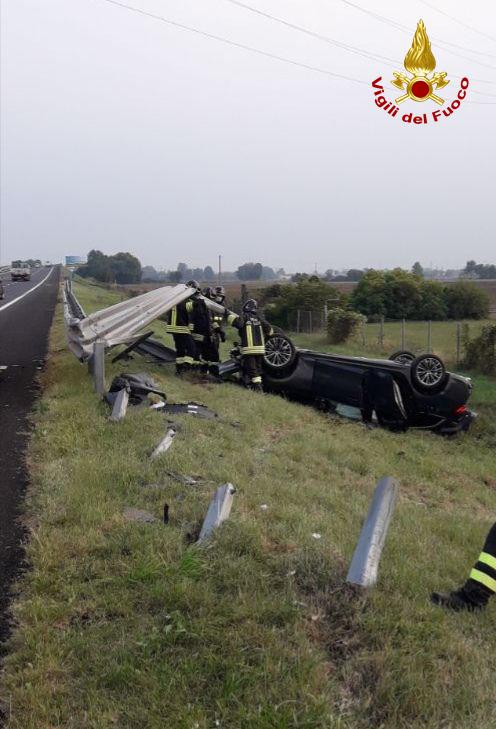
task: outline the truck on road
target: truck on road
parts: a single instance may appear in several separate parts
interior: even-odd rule
[[[25,281],[29,281],[31,277],[31,272],[30,267],[24,265],[17,267],[11,269],[11,281],[18,281],[22,280]]]

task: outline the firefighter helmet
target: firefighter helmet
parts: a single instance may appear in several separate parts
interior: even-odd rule
[[[194,280],[189,280],[186,284],[187,287],[193,288],[200,292],[201,292],[201,289],[199,284],[198,281]]]
[[[222,286],[217,286],[214,293],[216,301],[221,304],[225,301],[226,296],[225,292],[225,288]]]
[[[254,299],[249,299],[244,303],[243,308],[243,312],[247,314],[255,314],[257,313],[258,305],[257,301]]]
[[[205,297],[211,300],[215,299],[214,298],[214,292],[212,288],[213,287],[206,287],[203,293]]]

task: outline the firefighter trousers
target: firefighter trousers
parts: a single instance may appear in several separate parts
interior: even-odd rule
[[[176,372],[180,374],[191,369],[195,363],[196,357],[196,348],[194,340],[190,334],[173,334],[176,352]]]
[[[252,355],[248,354],[242,356],[242,371],[243,381],[246,387],[258,390],[262,390],[263,355]]]
[[[476,588],[486,602],[496,591],[496,522],[491,528],[487,536],[481,553],[478,559],[470,573],[469,579],[466,584],[466,587]]]

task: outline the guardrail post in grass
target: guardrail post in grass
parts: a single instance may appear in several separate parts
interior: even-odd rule
[[[211,536],[212,532],[228,519],[232,507],[233,497],[235,490],[234,486],[230,483],[220,486],[216,491],[208,509],[199,537],[197,543],[199,544],[205,541]]]
[[[381,316],[380,321],[379,337],[379,341],[381,348],[384,348],[384,316]]]
[[[162,440],[157,446],[151,454],[151,458],[154,459],[169,449],[174,439],[178,432],[173,428],[169,428],[165,436]]]
[[[94,381],[94,389],[101,397],[106,393],[105,379],[105,342],[98,340],[93,344],[92,370]]]
[[[129,392],[125,389],[121,389],[117,394],[113,406],[112,412],[110,417],[110,421],[114,422],[118,422],[124,419],[126,415],[129,401]]]
[[[392,477],[385,477],[378,482],[373,498],[357,544],[347,576],[346,581],[364,588],[372,587],[376,583],[380,559],[398,493],[398,484]]]

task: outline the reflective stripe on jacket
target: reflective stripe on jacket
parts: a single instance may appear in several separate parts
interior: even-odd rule
[[[240,331],[241,339],[241,355],[265,355],[265,337],[273,335],[273,330],[270,324],[264,320],[252,315],[243,314],[239,316],[234,314],[228,314],[228,322]]]
[[[168,320],[166,327],[166,332],[173,334],[190,334],[188,314],[186,307],[183,303],[172,308],[169,313]]]

